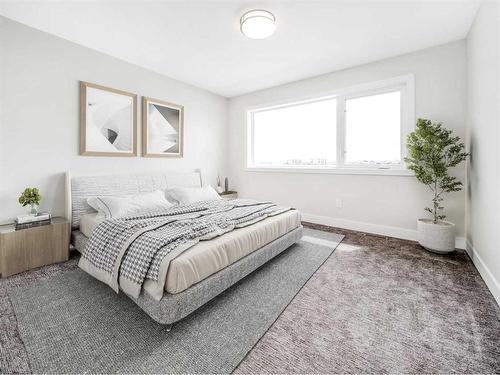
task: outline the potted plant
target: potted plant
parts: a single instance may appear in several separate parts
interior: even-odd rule
[[[41,196],[38,188],[29,188],[29,187],[25,189],[21,195],[18,200],[20,204],[24,207],[28,205],[30,206],[30,208],[29,213],[35,217],[38,213],[38,207],[42,198],[42,196]]]
[[[438,253],[448,253],[455,250],[455,224],[444,220],[446,217],[443,213],[444,208],[442,204],[444,193],[460,191],[462,187],[462,183],[449,174],[451,168],[460,164],[469,154],[465,152],[465,147],[458,137],[452,136],[452,131],[442,127],[442,123],[435,123],[426,119],[418,119],[415,131],[408,135],[407,141],[408,155],[405,159],[408,169],[412,170],[418,180],[430,188],[433,194],[432,206],[424,209],[432,215],[432,219],[417,219],[418,242],[427,250]]]

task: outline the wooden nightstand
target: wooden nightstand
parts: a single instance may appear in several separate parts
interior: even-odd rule
[[[226,191],[228,192],[223,192],[219,194],[223,199],[233,199],[238,198],[238,193],[235,191]]]
[[[2,278],[31,269],[68,260],[69,256],[69,244],[70,222],[63,218],[55,217],[50,224],[31,228],[16,230],[14,224],[0,226],[0,272]]]

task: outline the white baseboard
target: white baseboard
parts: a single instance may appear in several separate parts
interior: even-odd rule
[[[492,294],[496,301],[499,306],[500,304],[500,283],[494,276],[490,270],[484,262],[478,253],[468,240],[466,243],[466,250],[469,256],[482,278]]]
[[[402,239],[417,241],[417,230],[397,227],[395,227],[375,224],[355,221],[311,214],[302,213],[302,220],[308,222],[346,229],[381,235]],[[456,248],[461,249],[466,249],[466,242],[464,237],[456,237]]]
[[[459,249],[466,249],[466,238],[464,237],[456,237],[455,240],[455,247]]]

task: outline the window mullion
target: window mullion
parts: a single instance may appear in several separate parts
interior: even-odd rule
[[[401,89],[400,92],[400,149],[401,165],[406,166],[404,159],[407,155],[406,148],[406,140],[407,136],[410,132],[408,128],[409,120],[407,117],[408,112],[407,105],[406,89]]]
[[[254,149],[255,145],[254,138],[255,129],[254,122],[254,112],[250,112],[249,115],[250,126],[248,130],[247,137],[248,137],[247,148],[248,146],[247,153],[247,157],[249,160],[249,162],[247,162],[247,165],[255,166],[255,160]]]
[[[337,98],[337,125],[336,134],[337,142],[336,140],[337,146],[337,167],[340,168],[344,166],[345,162],[345,103],[346,97],[342,95]]]

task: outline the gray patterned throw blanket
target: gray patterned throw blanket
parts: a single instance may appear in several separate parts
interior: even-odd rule
[[[236,228],[246,226],[291,209],[277,206],[273,203],[244,199],[225,200],[221,199],[173,207],[165,211],[130,217],[107,219],[97,226],[88,241],[79,263],[79,267],[111,287],[118,293],[119,289],[137,299],[144,283],[154,284],[154,288],[148,288],[148,292],[158,301],[162,297],[166,272],[171,260],[201,240],[207,240],[231,231]]]

